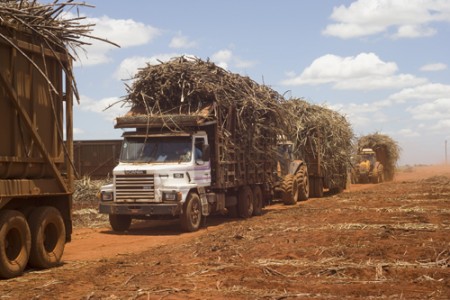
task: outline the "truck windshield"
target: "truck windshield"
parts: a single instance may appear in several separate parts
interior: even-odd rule
[[[153,138],[129,137],[124,140],[120,157],[120,162],[150,162],[154,163],[173,162],[189,162],[191,159],[192,141],[191,137],[178,137],[163,137]]]

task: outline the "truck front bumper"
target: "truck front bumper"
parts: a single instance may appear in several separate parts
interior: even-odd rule
[[[147,217],[159,215],[160,216],[165,215],[169,215],[176,216],[180,214],[182,207],[180,203],[166,204],[168,203],[148,204],[118,204],[113,202],[109,203],[103,203],[105,202],[99,204],[99,213],[110,214],[115,214],[137,216],[145,216]]]

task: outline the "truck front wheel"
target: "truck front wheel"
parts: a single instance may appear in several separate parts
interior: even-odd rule
[[[56,208],[49,206],[37,207],[32,211],[29,217],[29,223],[32,239],[29,265],[38,268],[48,268],[53,267],[59,264],[64,251],[66,234],[64,222],[60,213]]]
[[[16,277],[22,274],[28,262],[31,245],[31,235],[29,227],[23,214],[14,210],[6,210],[1,212],[0,213],[0,277],[5,278],[11,278]]]
[[[121,232],[127,231],[130,227],[132,221],[131,216],[127,215],[109,214],[109,221],[111,226],[114,231]]]
[[[202,216],[202,208],[200,199],[197,193],[190,193],[186,201],[183,213],[181,214],[180,219],[181,227],[183,231],[190,232],[197,231],[200,227]]]

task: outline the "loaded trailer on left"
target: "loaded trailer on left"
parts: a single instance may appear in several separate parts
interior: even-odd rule
[[[70,240],[72,230],[71,215],[71,200],[73,188],[73,172],[70,162],[64,170],[65,160],[72,156],[72,95],[70,79],[64,71],[70,68],[70,59],[62,53],[52,51],[46,47],[42,48],[29,33],[1,26],[0,29],[1,37],[8,37],[8,40],[0,39],[0,124],[1,131],[0,140],[0,276],[4,278],[19,276],[27,265],[39,268],[47,268],[58,264],[63,253],[65,243]],[[66,129],[67,143],[64,147],[63,133]],[[8,41],[15,42],[12,46]],[[42,74],[42,70],[48,71]]]
[[[11,278],[21,275],[27,266],[40,269],[49,268],[60,264],[66,243],[71,240],[72,226],[71,211],[74,176],[73,153],[73,96],[78,95],[73,75],[72,64],[73,55],[68,51],[87,44],[78,38],[82,36],[90,37],[92,25],[81,25],[74,19],[66,19],[58,17],[66,9],[80,4],[62,3],[40,4],[35,1],[5,1],[0,3],[0,203],[0,278]]]

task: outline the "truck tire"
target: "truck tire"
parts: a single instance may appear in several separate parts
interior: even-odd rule
[[[248,218],[252,216],[253,214],[254,207],[253,206],[253,195],[252,191],[250,187],[246,185],[247,186],[244,186],[239,189],[238,200],[238,213],[239,217],[244,218]]]
[[[31,245],[31,235],[29,227],[23,214],[18,211],[12,210],[5,210],[0,212],[0,278],[11,278],[16,277],[22,274],[28,262]]]
[[[38,268],[48,268],[53,267],[59,264],[64,251],[66,235],[64,222],[60,213],[56,208],[49,206],[35,208],[30,214],[28,222],[29,224],[32,238],[29,265]]]
[[[313,197],[319,198],[323,197],[323,179],[319,177],[313,177],[311,181],[310,179],[310,195]]]
[[[289,174],[284,177],[281,188],[282,188],[282,200],[285,205],[291,205],[295,204],[298,200],[299,191],[298,190],[298,182],[295,178],[293,174]]]
[[[186,201],[183,212],[180,216],[180,222],[182,230],[188,232],[192,232],[197,231],[200,227],[201,222],[202,218],[202,207],[200,199],[197,193],[190,193]]]
[[[263,200],[263,195],[260,186],[256,185],[253,188],[253,215],[255,216],[259,216],[262,214]]]
[[[127,215],[109,214],[109,222],[112,229],[117,232],[122,232],[127,231],[130,227],[132,221],[131,216]]]
[[[299,170],[296,174],[295,177],[298,183],[298,200],[300,201],[304,201],[308,199],[309,197],[309,181],[308,174],[306,166],[301,166]]]

